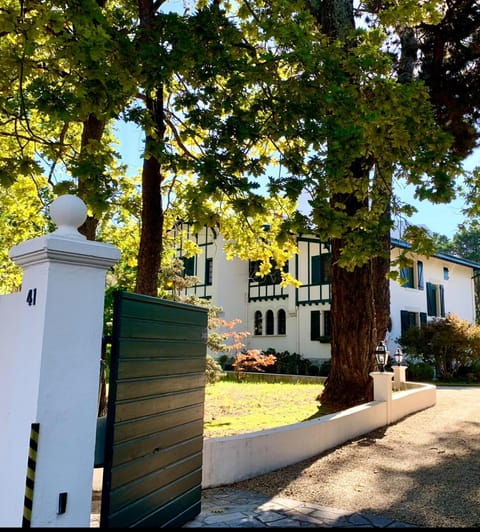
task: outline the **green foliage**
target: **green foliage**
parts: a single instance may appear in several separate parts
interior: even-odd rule
[[[211,355],[207,354],[206,357],[206,369],[205,371],[207,384],[213,384],[219,381],[223,377],[224,373],[220,365]]]
[[[409,381],[420,381],[418,382],[432,381],[434,377],[434,367],[428,362],[419,361],[417,362],[409,362],[407,370],[407,377]]]
[[[296,375],[318,375],[318,367],[308,359],[297,353],[290,353],[289,351],[277,352],[274,348],[270,348],[263,353],[273,355],[277,358],[275,364],[267,371],[274,373]]]
[[[9,187],[0,186],[0,240],[2,244],[0,251],[0,293],[7,294],[20,289],[23,275],[23,270],[9,259],[9,254],[12,247],[26,240],[43,235],[49,228],[49,222],[45,215],[45,203],[48,199],[48,193],[46,189],[46,181],[42,179],[34,180],[30,178],[18,176],[16,182]],[[36,193],[40,190],[40,194]]]
[[[439,379],[448,380],[458,377],[460,371],[465,367],[471,367],[473,363],[480,360],[480,326],[472,324],[450,313],[445,319],[435,319],[420,327],[413,327],[407,330],[398,340],[409,360],[420,360],[436,369],[436,374]]]

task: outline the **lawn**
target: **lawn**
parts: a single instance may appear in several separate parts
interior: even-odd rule
[[[205,438],[234,435],[268,429],[296,423],[315,418],[328,413],[316,399],[323,389],[323,383],[287,383],[283,382],[271,383],[266,382],[230,381],[220,381],[206,386],[205,394],[204,434]]]

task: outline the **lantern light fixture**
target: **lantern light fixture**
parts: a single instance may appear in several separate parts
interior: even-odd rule
[[[376,361],[380,372],[384,372],[385,371],[385,367],[388,361],[389,355],[384,341],[380,341],[376,348],[375,353]]]
[[[394,354],[394,358],[397,364],[397,366],[401,366],[402,365],[403,357],[403,353],[401,349],[399,348],[397,348]]]

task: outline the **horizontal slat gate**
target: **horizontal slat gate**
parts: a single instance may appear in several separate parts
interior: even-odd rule
[[[200,513],[201,492],[207,325],[207,310],[200,307],[119,291],[114,294],[113,332],[112,340],[100,527],[170,527],[182,525]]]

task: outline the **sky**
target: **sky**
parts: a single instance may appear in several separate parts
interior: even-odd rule
[[[433,204],[428,201],[419,201],[413,198],[413,186],[399,186],[397,192],[402,200],[415,206],[418,212],[408,220],[414,225],[426,225],[430,231],[447,236],[450,240],[458,230],[458,226],[465,221],[465,217],[462,213],[463,203],[460,198],[448,204]],[[122,124],[116,131],[120,143],[119,150],[124,164],[128,165],[128,175],[136,175],[142,164],[141,157],[143,146],[143,133],[132,125]],[[475,166],[480,166],[480,148],[475,153],[465,161],[464,168],[471,171]]]

